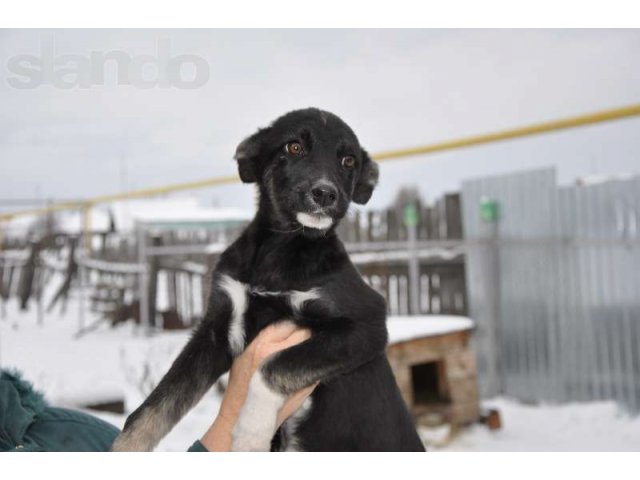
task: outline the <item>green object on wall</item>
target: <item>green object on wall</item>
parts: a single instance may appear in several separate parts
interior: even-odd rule
[[[482,198],[480,202],[480,215],[483,220],[488,221],[497,221],[499,217],[499,205],[497,201],[493,199],[487,198]]]
[[[415,227],[418,223],[418,211],[416,205],[412,203],[407,203],[404,208],[404,220],[405,226],[410,227]]]

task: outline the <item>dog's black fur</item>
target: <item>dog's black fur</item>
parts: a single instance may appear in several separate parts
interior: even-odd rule
[[[385,304],[383,298],[367,286],[351,262],[334,230],[337,223],[346,214],[350,201],[363,204],[369,200],[377,180],[377,166],[360,146],[356,135],[341,119],[330,113],[311,108],[289,112],[241,143],[235,155],[243,182],[256,182],[260,192],[258,213],[246,230],[222,255],[213,275],[213,284],[206,316],[168,372],[144,403],[128,418],[123,432],[114,444],[114,450],[151,449],[230,366],[235,352],[230,338],[232,318],[239,307],[224,285],[224,279],[232,279],[247,290],[243,321],[245,336],[240,351],[267,325],[286,319],[312,330],[309,340],[278,353],[266,361],[260,372],[269,390],[283,396],[320,381],[312,396],[311,408],[297,422],[294,439],[283,427],[271,446],[277,449],[295,448],[308,451],[424,451],[385,356],[387,338]],[[315,228],[300,224],[297,214],[301,212],[309,214],[312,219],[331,219],[331,226]]]

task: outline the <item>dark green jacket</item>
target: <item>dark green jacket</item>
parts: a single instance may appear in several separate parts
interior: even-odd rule
[[[16,372],[0,370],[0,451],[44,451],[55,452],[108,451],[112,443],[120,431],[114,426],[93,416],[79,411],[49,406],[42,395],[38,392]],[[201,443],[196,441],[188,451],[207,452]]]

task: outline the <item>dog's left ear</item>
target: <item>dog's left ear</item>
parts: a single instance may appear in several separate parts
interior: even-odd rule
[[[236,149],[234,157],[238,164],[238,170],[241,180],[245,183],[250,183],[257,182],[261,175],[260,166],[260,159],[263,148],[263,143],[266,136],[271,128],[263,128],[241,142]]]
[[[352,199],[355,203],[362,204],[366,204],[370,198],[374,189],[378,182],[379,172],[378,165],[373,161],[365,150],[361,148],[362,167],[352,195]]]

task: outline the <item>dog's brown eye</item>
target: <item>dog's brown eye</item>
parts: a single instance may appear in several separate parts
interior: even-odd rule
[[[303,149],[300,143],[296,142],[290,142],[285,145],[285,151],[290,154],[293,155],[299,155],[303,153]]]
[[[342,158],[342,166],[348,168],[353,168],[355,164],[355,158],[352,156],[347,156]]]

